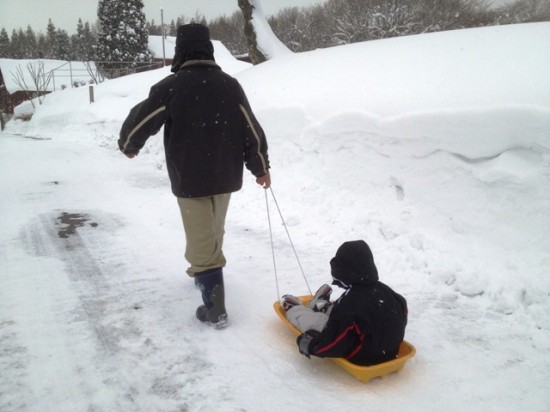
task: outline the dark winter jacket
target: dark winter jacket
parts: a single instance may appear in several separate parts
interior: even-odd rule
[[[266,138],[250,107],[244,92],[238,81],[222,71],[212,58],[212,54],[204,50],[209,39],[201,39],[200,31],[185,47],[187,51],[183,50],[178,38],[180,49],[176,56],[182,64],[172,70],[177,71],[152,87],[148,98],[134,107],[123,124],[118,142],[120,149],[127,154],[136,153],[142,148],[149,137],[156,134],[164,124],[164,142],[167,167],[174,195],[178,197],[201,197],[233,192],[242,188],[243,163],[257,178],[267,174],[269,167]]]
[[[388,286],[378,280],[378,274],[370,248],[364,241],[345,242],[338,250],[335,257],[331,261],[333,284],[346,288],[346,292],[335,302],[326,325],[322,331],[310,344],[310,354],[320,357],[342,357],[357,365],[372,365],[394,359],[397,355],[399,347],[404,338],[408,310],[406,300]]]

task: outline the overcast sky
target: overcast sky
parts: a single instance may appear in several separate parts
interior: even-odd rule
[[[93,23],[97,20],[97,0],[0,0],[0,28],[5,28],[10,36],[13,29],[25,28],[30,24],[34,31],[45,33],[49,17],[57,28],[65,29],[69,34],[74,33],[79,19]],[[193,17],[198,12],[209,19],[224,15],[230,15],[238,9],[237,0],[144,0],[144,11],[149,22],[153,18],[156,23],[160,23],[160,8],[164,8],[164,22],[168,23],[180,16]],[[306,6],[321,3],[325,0],[262,0],[260,4],[264,12],[268,16],[283,8],[295,6]],[[489,0],[494,5],[499,5],[507,3],[513,0]]]
[[[45,33],[49,17],[55,26],[65,30],[71,34],[75,32],[78,19],[92,23],[96,21],[98,0],[0,0],[0,28],[5,28],[10,36],[13,29],[25,28],[30,24],[34,31]],[[143,0],[145,6],[144,11],[149,22],[153,18],[156,24],[160,23],[160,9],[164,8],[164,20],[166,24],[172,20],[176,20],[178,16],[194,17],[197,12],[209,19],[223,15],[230,15],[238,9],[237,0]],[[270,15],[275,13],[282,8],[296,6],[306,6],[325,2],[321,0],[264,0],[260,3],[265,14]]]

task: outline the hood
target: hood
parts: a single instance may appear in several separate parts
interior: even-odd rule
[[[178,71],[183,63],[190,60],[214,60],[214,48],[210,38],[209,30],[206,26],[199,24],[194,23],[178,26],[175,53],[171,69],[174,73]]]
[[[347,289],[354,284],[360,284],[369,285],[378,282],[378,272],[370,248],[366,242],[362,240],[344,242],[338,249],[334,258],[330,261],[332,277],[334,281],[333,284]]]

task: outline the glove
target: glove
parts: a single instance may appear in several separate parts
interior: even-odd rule
[[[310,345],[316,341],[317,341],[320,335],[320,332],[313,330],[309,330],[297,337],[297,343],[300,353],[304,355],[308,358],[310,358]]]

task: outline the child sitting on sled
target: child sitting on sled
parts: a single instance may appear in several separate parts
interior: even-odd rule
[[[332,284],[344,288],[345,292],[334,303],[330,302],[331,286],[322,285],[306,307],[296,296],[286,295],[282,297],[281,304],[286,311],[287,319],[303,333],[297,339],[299,351],[306,356],[329,357],[342,357],[354,364],[365,366],[372,365],[395,359],[404,336],[408,312],[406,300],[388,286],[378,280],[378,274],[371,250],[365,241],[348,241],[340,246],[335,256],[330,262],[333,280]]]

